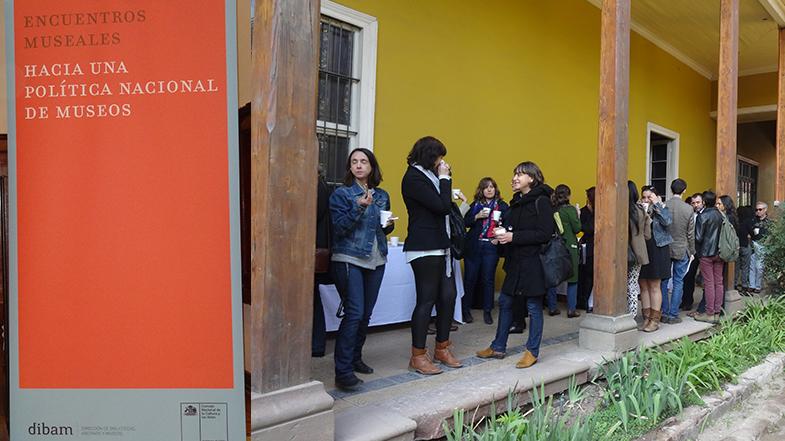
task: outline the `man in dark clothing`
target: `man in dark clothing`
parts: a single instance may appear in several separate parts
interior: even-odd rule
[[[580,217],[581,227],[583,234],[581,238],[581,263],[579,267],[578,296],[578,308],[588,310],[588,300],[591,294],[593,287],[594,239],[594,213],[595,187],[590,187],[586,192],[587,200],[585,206],[580,209]]]
[[[326,340],[326,328],[323,307],[320,295],[319,288],[319,284],[332,284],[333,282],[328,272],[315,272],[314,279],[313,314],[312,327],[312,357],[322,357],[325,355]],[[330,189],[322,175],[318,176],[317,199],[317,218],[316,249],[330,249],[330,236],[329,232],[331,228],[329,206]]]
[[[763,243],[767,235],[770,228],[771,222],[767,215],[767,203],[758,201],[756,204],[755,215],[751,237],[752,247],[752,254],[750,266],[750,284],[749,288],[756,293],[760,293],[762,288],[763,280],[763,258],[765,251]]]

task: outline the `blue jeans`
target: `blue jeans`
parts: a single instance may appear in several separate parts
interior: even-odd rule
[[[672,259],[673,289],[669,299],[668,287],[668,279],[664,280],[662,284],[662,315],[672,318],[678,317],[684,290],[684,280],[688,270],[690,261],[688,253],[680,260]]]
[[[501,292],[499,299],[499,316],[496,335],[494,340],[490,346],[495,352],[506,352],[507,342],[509,334],[509,330],[513,321],[513,304],[517,301],[525,301],[528,311],[530,319],[528,330],[529,335],[526,346],[528,351],[532,353],[537,358],[542,338],[543,324],[542,296],[534,297],[516,298]]]
[[[577,282],[574,283],[567,283],[567,299],[568,311],[575,311],[577,307],[578,284]],[[549,288],[547,295],[547,305],[549,310],[553,310],[557,309],[557,297],[556,288]]]
[[[471,255],[467,256],[464,260],[464,287],[467,291],[462,299],[462,305],[463,311],[469,311],[473,303],[474,298],[478,292],[482,294],[482,303],[484,311],[491,311],[493,306],[495,287],[495,274],[499,258],[496,246],[487,241],[478,240],[477,247]],[[479,276],[481,289],[475,290],[477,282]]]
[[[764,266],[763,261],[765,249],[759,242],[751,241],[753,252],[750,259],[749,288],[759,290],[762,288]]]
[[[376,302],[384,273],[385,265],[381,265],[374,270],[365,269],[351,264],[333,261],[332,265],[335,284],[342,299],[345,315],[342,320],[337,335],[334,354],[336,378],[343,379],[353,376],[353,364],[362,359],[362,349],[366,339],[368,326],[372,312]]]

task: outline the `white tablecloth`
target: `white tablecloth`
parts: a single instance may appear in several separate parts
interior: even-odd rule
[[[387,263],[377,302],[371,316],[370,326],[376,326],[410,321],[412,313],[416,303],[416,292],[413,273],[410,265],[406,263],[402,245],[395,247],[389,247]],[[326,327],[327,331],[334,331],[338,329],[340,321],[335,314],[340,302],[340,298],[334,285],[320,285],[320,293],[324,310]],[[455,261],[453,266],[457,292],[457,297],[453,318],[458,321],[462,321],[461,297],[464,293],[460,264]]]

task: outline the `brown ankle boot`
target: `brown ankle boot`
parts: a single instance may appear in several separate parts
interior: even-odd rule
[[[650,319],[649,324],[642,330],[645,332],[653,332],[659,329],[659,324],[661,317],[661,311],[655,310],[650,310]]]
[[[650,322],[651,318],[651,313],[652,309],[650,308],[643,308],[642,310],[643,322],[642,324],[638,326],[638,330],[642,330],[648,326]]]
[[[436,346],[434,355],[434,359],[439,362],[449,367],[454,368],[459,368],[463,366],[459,360],[453,356],[450,350],[451,342],[448,340],[444,342],[436,342]]]
[[[419,349],[412,346],[412,354],[409,365],[409,370],[417,372],[424,375],[434,375],[442,373],[442,370],[435,366],[428,355],[426,349]]]

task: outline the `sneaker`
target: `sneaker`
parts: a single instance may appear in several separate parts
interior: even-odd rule
[[[678,317],[669,317],[668,322],[670,324],[677,324],[682,323],[682,319],[681,318],[677,316]]]
[[[335,384],[336,388],[346,391],[355,391],[359,390],[361,385],[363,384],[363,380],[360,379],[353,374],[349,377],[343,378],[335,378]]]
[[[574,310],[572,311],[568,311],[567,316],[569,318],[573,318],[580,317],[581,315],[580,313]]]
[[[525,323],[513,323],[509,330],[509,334],[522,334],[526,327]]]
[[[699,313],[692,318],[697,321],[709,323],[714,323],[714,315],[708,315],[705,313]]]
[[[554,310],[549,310],[548,314],[550,315],[548,316],[555,316],[561,314],[561,311],[558,309],[552,309]]]
[[[665,324],[671,324],[670,317],[666,316],[663,315],[660,321],[660,323]]]

